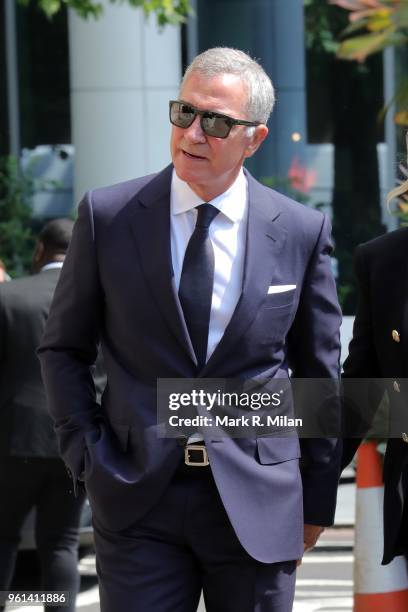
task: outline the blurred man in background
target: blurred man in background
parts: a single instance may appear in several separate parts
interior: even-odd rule
[[[76,594],[79,586],[79,576],[77,568],[78,527],[85,494],[82,490],[74,497],[72,483],[60,457],[52,421],[46,409],[46,402],[38,358],[36,354],[59,275],[72,234],[73,222],[68,219],[58,219],[48,223],[40,233],[33,256],[32,265],[33,275],[0,285],[0,488],[2,500],[0,506],[0,590],[8,590],[11,583],[23,524],[32,508],[36,508],[35,537],[41,563],[42,589],[48,591],[69,591],[70,601],[68,606],[45,608],[51,610],[74,611]]]

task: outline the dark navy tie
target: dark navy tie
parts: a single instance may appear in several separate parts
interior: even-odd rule
[[[206,361],[210,315],[213,290],[214,274],[214,251],[209,235],[209,226],[218,213],[218,209],[207,202],[197,207],[198,214],[195,228],[187,246],[184,258],[179,287],[179,296],[187,326],[197,359],[199,368],[203,367]]]

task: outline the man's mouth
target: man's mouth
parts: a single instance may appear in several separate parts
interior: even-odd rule
[[[204,160],[207,158],[200,156],[196,155],[186,152],[188,151],[182,150],[182,153],[187,157],[190,159],[199,160]]]

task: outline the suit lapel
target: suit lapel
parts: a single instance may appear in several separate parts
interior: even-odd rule
[[[286,239],[286,230],[280,225],[281,208],[275,199],[272,192],[261,185],[246,171],[248,182],[248,220],[242,293],[233,314],[219,343],[200,374],[202,376],[209,376],[209,372],[215,368],[224,361],[228,353],[254,319],[262,302],[265,298],[272,279],[277,260],[277,256],[283,246]]]
[[[168,166],[140,192],[134,211],[131,216],[130,222],[135,238],[146,280],[161,312],[182,347],[188,352],[196,364],[196,359],[189,338],[173,279],[173,273],[171,255],[170,224],[170,191],[172,171],[172,166]]]

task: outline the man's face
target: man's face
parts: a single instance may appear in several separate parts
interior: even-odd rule
[[[254,134],[248,135],[245,126],[234,125],[229,135],[224,139],[206,135],[201,129],[199,116],[197,116],[191,126],[184,129],[172,125],[171,144],[172,160],[178,177],[185,182],[205,201],[211,200],[228,189],[237,176],[245,158],[251,156],[257,149],[268,133],[266,125],[256,126]],[[187,79],[180,93],[179,99],[192,105],[200,110],[209,110],[224,114],[236,119],[247,119],[245,108],[247,96],[244,84],[237,75],[225,74],[209,78],[193,72]]]
[[[5,271],[1,266],[0,269],[0,282],[5,282],[6,278],[5,275]]]

